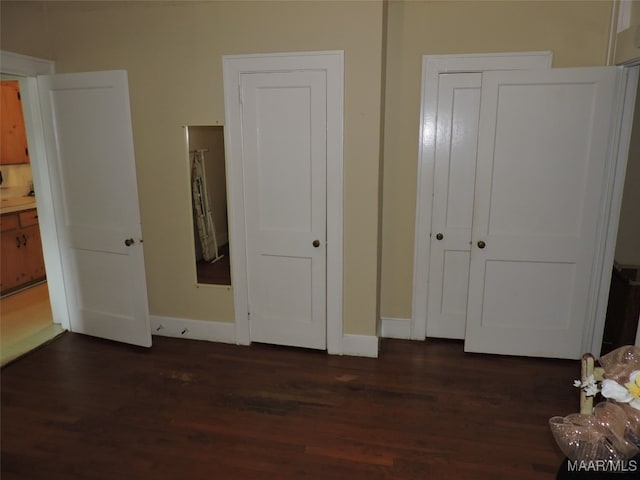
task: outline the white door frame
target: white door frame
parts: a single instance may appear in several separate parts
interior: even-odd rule
[[[436,121],[439,75],[446,73],[471,73],[496,70],[538,69],[551,68],[552,52],[525,52],[490,54],[446,55],[424,55],[422,63],[422,88],[419,139],[418,177],[416,205],[412,314],[410,329],[410,339],[424,340],[426,335],[428,290],[428,273],[431,240],[430,236],[433,202],[436,135]]]
[[[326,288],[327,292],[327,351],[332,354],[342,354],[343,322],[342,318],[343,296],[343,139],[344,52],[340,51],[287,53],[223,56],[225,114],[225,140],[226,166],[228,177],[228,214],[232,263],[231,268],[234,299],[236,343],[245,345],[250,343],[249,302],[247,275],[247,262],[242,155],[241,107],[240,100],[240,74],[255,72],[278,72],[294,70],[325,70],[327,77],[327,236],[326,242],[327,256]]]
[[[51,61],[0,50],[1,73],[24,77],[21,81],[21,89],[26,90],[22,95],[24,116],[27,133],[32,171],[37,199],[38,218],[42,241],[43,252],[53,319],[54,323],[60,324],[63,328],[70,330],[66,291],[62,271],[62,263],[58,239],[57,224],[55,215],[52,185],[49,173],[39,101],[36,76],[55,73],[55,64]]]
[[[586,325],[583,341],[584,349],[588,350],[597,356],[600,354],[606,320],[606,316],[620,215],[623,193],[633,122],[636,96],[640,74],[640,66],[635,64],[625,66],[620,80],[622,84],[619,91],[617,110],[623,114],[616,116],[617,124],[613,126],[611,131],[617,133],[617,137],[611,139],[609,147],[611,161],[609,162],[602,204],[600,224],[600,244],[596,257],[594,284],[593,293],[596,299],[595,308],[595,318],[591,325]],[[640,339],[640,323],[637,330],[637,338]]]

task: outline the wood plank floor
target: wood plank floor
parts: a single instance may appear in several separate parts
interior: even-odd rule
[[[54,324],[47,283],[43,283],[0,298],[0,365],[4,365],[51,339],[63,331],[62,327],[58,324]]]
[[[576,412],[579,402],[571,383],[579,371],[579,362],[464,354],[460,342],[439,340],[422,341],[382,340],[380,359],[330,356],[322,352],[254,344],[248,347],[157,337],[149,350],[66,332],[49,344],[4,368],[1,373],[1,479],[22,479],[409,479],[504,480],[553,479],[562,459],[547,426],[548,417]]]

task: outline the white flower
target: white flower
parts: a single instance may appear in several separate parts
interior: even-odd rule
[[[614,381],[609,379],[602,380],[602,388],[601,392],[604,397],[609,398],[621,403],[629,403],[633,401],[636,403],[633,396],[629,390],[623,386]]]
[[[586,396],[592,397],[596,395],[599,391],[599,387],[594,375],[589,375],[584,381],[578,380],[574,380],[573,386],[581,389],[585,392]]]
[[[598,385],[594,384],[593,385],[589,385],[584,388],[586,396],[591,397],[595,396],[599,391]]]
[[[633,398],[630,402],[630,405],[634,408],[640,410],[640,370],[636,370],[631,373],[629,382],[625,384],[625,388],[626,387]]]

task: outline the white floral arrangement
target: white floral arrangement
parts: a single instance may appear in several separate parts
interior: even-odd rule
[[[628,404],[635,409],[640,410],[640,370],[631,371],[628,382],[621,384],[611,379],[605,379],[600,382],[596,381],[594,375],[589,375],[584,381],[578,380],[574,380],[574,386],[583,390],[588,397],[594,397],[599,393],[604,397],[620,403]]]
[[[558,446],[570,461],[603,462],[621,462],[625,465],[640,454],[640,347],[630,345],[617,348],[599,358],[600,367],[596,369],[596,374],[589,376],[583,380],[574,380],[574,386],[581,389],[587,397],[602,396],[604,401],[598,402],[589,413],[574,413],[563,417],[556,416],[549,419],[550,428]]]

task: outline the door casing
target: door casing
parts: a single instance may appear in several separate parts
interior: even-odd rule
[[[49,294],[53,318],[53,322],[59,324],[65,329],[70,330],[69,313],[66,300],[67,294],[63,278],[62,262],[58,240],[58,235],[55,216],[52,186],[48,168],[42,121],[38,99],[37,75],[55,74],[55,64],[51,61],[4,51],[0,52],[2,73],[17,75],[23,77],[20,81],[22,93],[23,107],[28,138],[33,179],[38,202],[38,217],[40,227]]]
[[[232,252],[232,272],[234,299],[236,343],[241,344],[250,344],[249,305],[243,175],[242,166],[242,143],[240,89],[240,74],[245,73],[264,73],[297,70],[322,70],[326,72],[327,84],[327,173],[326,177],[327,219],[326,256],[327,264],[326,277],[327,351],[332,354],[342,354],[343,242],[343,108],[344,86],[344,51],[323,51],[313,52],[237,55],[223,56],[223,65],[225,109],[225,145],[228,180],[230,248]]]

